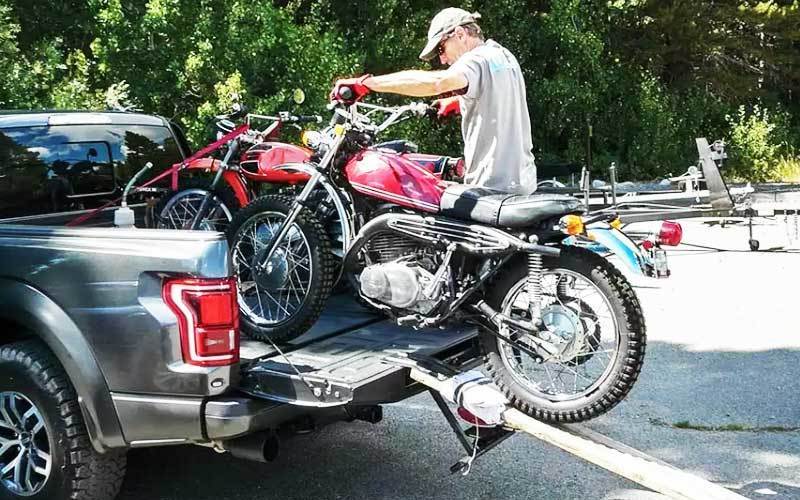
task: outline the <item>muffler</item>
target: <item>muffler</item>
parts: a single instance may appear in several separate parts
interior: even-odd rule
[[[373,236],[386,232],[399,234],[425,245],[440,245],[445,248],[451,243],[456,243],[457,250],[484,257],[505,255],[516,252],[535,253],[550,257],[559,257],[560,249],[523,240],[499,228],[474,223],[470,223],[429,215],[388,213],[371,220],[361,229],[344,258],[344,268],[349,271],[357,270],[360,251]]]
[[[278,436],[275,432],[265,431],[243,436],[223,443],[223,448],[234,456],[241,459],[265,463],[273,461],[278,455],[280,447],[280,441]]]

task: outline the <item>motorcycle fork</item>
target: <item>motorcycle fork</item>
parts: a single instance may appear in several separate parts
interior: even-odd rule
[[[331,164],[343,141],[345,136],[343,132],[337,136],[339,137],[330,149],[325,155],[320,164],[318,170],[316,169],[300,194],[296,197],[290,210],[280,227],[276,236],[269,242],[264,260],[258,266],[259,270],[263,271],[275,252],[279,245],[287,235],[296,218],[305,207],[306,202],[319,183],[322,176],[322,172]]]
[[[190,225],[190,230],[196,230],[199,226],[200,222],[205,219],[207,210],[209,212],[209,206],[215,197],[214,190],[220,182],[225,172],[228,168],[228,163],[237,149],[235,140],[234,142],[233,140],[225,156],[216,172],[208,190],[204,196],[200,206],[197,212],[193,218]]]
[[[305,207],[305,203],[308,199],[316,187],[322,174],[316,171],[305,185],[305,186],[293,203],[291,208],[287,216],[281,224],[276,236],[269,242],[264,260],[258,264],[259,268],[263,270],[274,254],[279,245],[288,234],[292,225],[300,213]]]

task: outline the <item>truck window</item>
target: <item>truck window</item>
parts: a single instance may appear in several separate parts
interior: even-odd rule
[[[24,216],[93,208],[119,196],[126,182],[149,160],[155,165],[153,175],[181,160],[182,155],[170,130],[164,126],[124,125],[61,125],[46,127],[20,127],[0,130],[0,218]]]

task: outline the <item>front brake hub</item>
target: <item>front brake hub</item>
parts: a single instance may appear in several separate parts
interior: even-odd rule
[[[266,246],[255,253],[251,266],[255,276],[255,281],[259,286],[267,289],[274,290],[284,287],[287,284],[289,276],[289,265],[287,257],[287,252],[285,248],[277,248],[270,259],[262,265],[267,253],[267,248]]]

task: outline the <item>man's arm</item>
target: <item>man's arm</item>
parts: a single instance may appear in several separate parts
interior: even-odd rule
[[[391,93],[417,97],[433,96],[467,87],[468,83],[467,79],[459,72],[450,69],[439,71],[409,70],[368,78],[363,82],[371,91]]]

